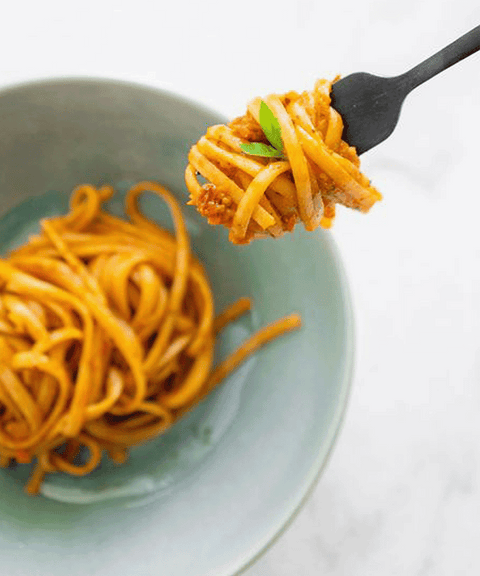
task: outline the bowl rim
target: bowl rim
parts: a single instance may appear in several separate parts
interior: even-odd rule
[[[102,84],[109,85],[123,86],[163,95],[172,100],[178,101],[186,105],[203,111],[218,118],[219,122],[226,122],[229,120],[216,110],[188,96],[170,89],[161,87],[135,80],[130,80],[122,78],[105,76],[97,76],[85,74],[81,75],[40,76],[33,78],[10,82],[0,83],[0,97],[8,93],[36,87],[79,83],[87,85]]]
[[[347,275],[338,246],[330,232],[323,231],[328,234],[328,246],[331,251],[333,260],[337,269],[342,306],[344,314],[345,350],[345,366],[338,403],[327,434],[326,451],[320,451],[312,465],[309,473],[295,495],[294,504],[285,509],[282,519],[275,528],[253,547],[243,553],[244,559],[231,559],[231,565],[222,567],[220,576],[240,576],[250,568],[276,543],[292,524],[314,491],[323,472],[328,464],[345,421],[345,416],[350,399],[356,359],[355,351],[356,329],[352,297]],[[229,121],[224,116],[214,109],[192,98],[168,89],[162,88],[140,81],[104,76],[78,75],[66,75],[64,76],[45,76],[0,84],[0,98],[7,93],[26,90],[33,88],[70,84],[112,85],[129,87],[146,92],[150,92],[181,103],[187,106],[218,118],[218,122]]]

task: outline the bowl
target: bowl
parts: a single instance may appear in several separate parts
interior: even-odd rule
[[[12,576],[38,575],[103,576],[122,574],[184,576],[233,576],[254,560],[288,524],[315,483],[332,448],[344,412],[351,379],[353,348],[351,304],[341,261],[329,232],[306,233],[302,230],[278,240],[262,240],[240,248],[228,242],[225,228],[209,226],[191,206],[184,209],[195,253],[203,261],[212,284],[218,310],[244,294],[254,299],[254,311],[225,330],[217,346],[217,358],[223,357],[257,328],[290,312],[299,311],[305,323],[301,330],[276,340],[251,358],[191,413],[162,436],[133,450],[127,464],[118,467],[106,461],[90,475],[79,479],[58,474],[48,477],[39,497],[27,496],[22,489],[31,468],[25,465],[0,470],[0,556],[3,573]],[[38,229],[38,219],[66,211],[70,191],[80,183],[111,183],[120,191],[109,209],[121,213],[122,193],[134,182],[145,179],[161,181],[184,203],[188,197],[183,176],[189,148],[210,125],[225,121],[215,113],[176,95],[139,85],[103,79],[56,79],[29,83],[3,89],[0,99],[0,248],[3,254]],[[144,203],[145,212],[166,226],[171,225],[159,200],[150,197]]]

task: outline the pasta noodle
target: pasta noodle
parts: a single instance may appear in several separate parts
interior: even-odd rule
[[[342,140],[343,124],[340,114],[333,109],[330,96],[331,82],[319,79],[312,90],[299,94],[293,91],[280,96],[272,94],[263,99],[279,123],[284,149],[284,159],[247,155],[241,148],[242,144],[253,142],[269,143],[259,123],[260,98],[254,99],[248,106],[247,114],[226,124],[209,127],[206,133],[190,150],[185,178],[190,194],[190,202],[212,224],[222,224],[230,229],[229,238],[234,243],[247,243],[254,239],[268,236],[277,237],[288,231],[292,231],[297,222],[301,221],[309,232],[320,226],[330,228],[334,220],[337,202],[365,213],[382,197],[359,170],[359,159],[355,150]],[[203,184],[199,183],[198,174],[207,181]]]
[[[294,313],[263,329],[248,340],[232,356],[213,368],[215,337],[222,328],[250,309],[251,301],[243,297],[215,319],[212,291],[202,266],[190,252],[189,239],[180,207],[170,192],[155,182],[140,182],[128,191],[125,208],[131,222],[113,216],[102,210],[102,205],[114,192],[112,187],[79,186],[73,193],[68,215],[41,221],[41,233],[0,260],[0,464],[37,462],[25,490],[32,494],[38,493],[45,474],[58,471],[77,476],[86,475],[98,466],[104,451],[117,463],[125,462],[128,448],[163,433],[183,414],[192,408],[248,355],[282,333],[300,327],[300,317]],[[155,193],[167,203],[175,224],[176,236],[160,228],[141,213],[138,204],[139,196],[147,191]]]

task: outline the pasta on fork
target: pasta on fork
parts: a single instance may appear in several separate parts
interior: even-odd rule
[[[191,204],[212,224],[221,224],[229,228],[229,239],[236,244],[248,243],[253,239],[270,236],[277,237],[292,230],[300,220],[309,232],[319,227],[330,228],[334,220],[336,203],[365,213],[382,197],[360,170],[360,161],[355,149],[342,140],[343,122],[340,115],[331,105],[331,82],[318,79],[313,90],[300,93],[292,91],[280,96],[273,94],[262,99],[256,98],[249,103],[247,113],[226,125],[211,126],[190,151],[185,176]],[[278,127],[280,144],[274,149],[269,144],[274,140],[262,124],[262,105],[266,108]],[[205,179],[205,184],[199,181],[198,174]],[[252,143],[259,145],[252,149]]]

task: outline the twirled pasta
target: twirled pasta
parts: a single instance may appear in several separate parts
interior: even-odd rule
[[[257,333],[229,358],[212,370],[215,336],[225,325],[250,308],[250,300],[240,299],[215,320],[212,292],[203,268],[190,252],[189,239],[180,207],[168,190],[153,182],[141,182],[129,190],[126,199],[126,211],[132,222],[117,218],[102,210],[102,205],[114,192],[112,187],[80,186],[73,192],[69,214],[40,222],[43,231],[0,261],[0,464],[7,467],[13,459],[24,464],[36,459],[36,466],[25,490],[36,494],[46,473],[61,471],[74,475],[86,475],[98,465],[105,450],[115,462],[124,462],[129,447],[160,434],[201,399],[249,354],[271,339],[300,325],[300,318],[295,314],[280,320]],[[176,237],[160,228],[139,211],[137,199],[145,190],[157,193],[168,205],[175,223]],[[79,453],[89,456],[79,460]]]
[[[218,125],[208,128],[207,132],[190,150],[185,177],[190,194],[190,201],[211,224],[222,224],[230,229],[229,238],[233,243],[248,243],[253,239],[268,236],[277,237],[292,229],[300,219],[309,232],[320,226],[328,229],[333,223],[336,202],[366,213],[381,196],[359,169],[359,159],[356,151],[342,140],[343,123],[340,115],[332,108],[330,96],[331,82],[319,79],[312,90],[299,94],[293,91],[280,96],[272,94],[263,99],[279,121],[286,159],[281,160],[247,155],[241,150],[241,143],[254,142],[269,143],[259,124],[260,97],[249,102],[247,114],[234,120],[228,126]],[[198,173],[208,181],[202,185],[197,178]]]

